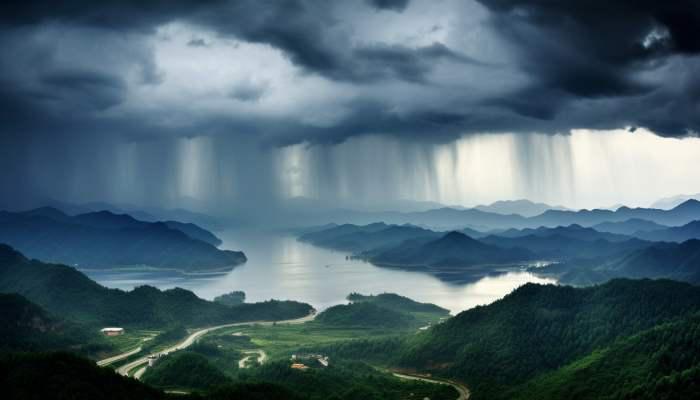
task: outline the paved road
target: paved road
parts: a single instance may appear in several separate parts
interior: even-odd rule
[[[316,316],[315,312],[304,317],[295,319],[278,321],[253,321],[225,324],[197,330],[191,334],[181,342],[174,346],[165,349],[151,355],[159,356],[163,356],[175,351],[185,349],[193,344],[200,338],[210,332],[220,329],[237,326],[252,325],[256,324],[261,325],[270,326],[274,324],[301,324],[313,320]],[[144,367],[139,369],[133,376],[138,380],[147,368],[143,365],[148,363],[148,356],[145,356],[119,367],[116,371],[121,375],[128,376],[131,371],[138,367]],[[116,357],[124,356],[123,355],[115,356]]]
[[[143,348],[139,346],[139,347],[124,353],[98,361],[97,364],[99,366],[105,366],[128,357],[135,354],[139,353],[142,349]]]
[[[429,378],[424,376],[405,373],[393,373],[393,375],[401,379],[418,380],[438,384],[450,385],[460,394],[456,400],[468,400],[470,397],[470,393],[467,387],[459,383],[449,380],[445,379]]]
[[[243,354],[256,354],[258,355],[257,360],[258,364],[262,365],[266,360],[267,358],[267,354],[262,350],[246,350],[248,351],[243,351]],[[247,360],[254,356],[250,355],[245,357],[243,357],[240,361],[239,359],[238,366],[242,369],[247,368],[246,364]]]

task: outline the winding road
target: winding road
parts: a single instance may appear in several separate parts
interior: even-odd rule
[[[240,369],[244,369],[247,368],[246,363],[249,359],[253,357],[253,354],[257,354],[257,363],[262,365],[265,361],[267,358],[267,354],[262,350],[248,350],[241,353],[246,354],[252,354],[247,356],[246,356],[239,360],[238,365]]]
[[[97,364],[99,366],[105,366],[121,360],[135,354],[139,353],[142,349],[140,346],[132,350],[98,361]]]
[[[197,339],[215,330],[236,326],[255,325],[261,325],[270,326],[274,324],[301,324],[312,320],[316,317],[316,313],[312,312],[307,316],[295,319],[276,321],[254,321],[240,322],[220,325],[212,327],[199,329],[190,334],[189,336],[179,343],[163,350],[140,358],[124,365],[116,369],[116,372],[124,376],[129,376],[130,372],[138,367],[142,367],[137,370],[132,376],[138,380],[146,370],[149,356],[161,356],[166,355],[172,352],[184,349],[195,343]],[[102,360],[97,362],[98,365],[105,365],[138,353],[137,348],[128,352]]]
[[[457,382],[445,379],[431,378],[426,377],[421,375],[417,375],[406,373],[400,373],[394,372],[393,375],[399,378],[403,379],[412,380],[417,380],[437,384],[450,385],[459,393],[459,397],[455,400],[468,400],[470,397],[470,393],[467,387]]]

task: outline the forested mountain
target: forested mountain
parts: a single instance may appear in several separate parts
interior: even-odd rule
[[[84,351],[87,343],[94,346],[101,339],[97,334],[96,329],[92,332],[86,330],[74,323],[59,319],[52,316],[39,306],[29,301],[25,298],[17,294],[0,294],[0,351],[31,351],[64,350]]]
[[[592,228],[583,227],[576,224],[572,224],[567,226],[547,227],[543,226],[536,228],[514,229],[512,228],[493,235],[506,238],[516,238],[529,236],[546,238],[554,236],[572,239],[589,241],[604,240],[614,242],[626,241],[632,238],[631,236],[598,231]]]
[[[413,313],[433,313],[441,315],[449,315],[449,310],[443,308],[431,303],[421,303],[406,297],[391,293],[383,293],[376,295],[364,295],[357,293],[352,293],[346,297],[350,301],[354,303],[367,302],[395,311]]]
[[[692,239],[700,239],[700,220],[697,220],[682,226],[676,227],[671,227],[663,229],[660,229],[649,231],[638,232],[634,235],[643,239],[655,241],[680,242],[686,241]]]
[[[332,326],[343,327],[358,327],[374,329],[403,329],[420,325],[416,319],[409,314],[385,308],[369,302],[361,302],[344,305],[337,305],[330,307],[319,314],[316,319],[316,323]]]
[[[348,224],[330,227],[330,228],[303,234],[299,239],[317,246],[352,252],[362,252],[380,249],[398,245],[405,240],[421,238],[438,238],[441,234],[422,228],[409,225],[398,226],[381,223],[375,223],[363,226]]]
[[[184,224],[173,221],[151,223],[139,221],[128,215],[103,211],[69,216],[54,208],[43,208],[20,213],[0,212],[0,242],[9,244],[31,257],[48,262],[57,262],[87,268],[113,267],[134,265],[195,270],[230,268],[246,261],[245,255],[241,252],[216,249],[215,244],[221,242],[213,234],[192,224]]]
[[[596,351],[615,344],[618,339],[635,335],[659,325],[689,316],[700,309],[700,288],[688,284],[670,281],[630,280],[614,280],[604,285],[579,289],[549,285],[527,284],[494,304],[465,311],[424,333],[407,339],[396,362],[400,365],[458,379],[465,382],[477,398],[486,399],[511,398],[511,389],[590,355]],[[685,348],[681,340],[674,351],[681,352]],[[689,359],[700,360],[700,354],[692,353]]]
[[[591,239],[585,238],[578,238],[574,235],[568,235],[560,233],[566,230],[556,228],[550,230],[557,232],[548,236],[531,234],[526,236],[504,237],[493,235],[478,239],[483,242],[504,248],[517,248],[526,249],[532,252],[540,259],[558,261],[582,258],[595,258],[615,256],[621,255],[650,245],[650,242],[634,238],[612,241],[600,238],[592,239],[597,235],[590,235]]]
[[[627,220],[618,222],[605,222],[592,226],[592,228],[600,232],[606,232],[632,236],[633,235],[639,232],[651,231],[668,228],[668,226],[663,225],[642,219],[636,218],[632,218]]]
[[[576,399],[584,400],[613,399],[666,400],[700,398],[700,317],[696,314],[679,320],[656,326],[639,334],[619,339],[609,346],[600,349],[553,372],[545,374],[521,386],[509,391],[509,399],[533,400]]]
[[[64,265],[48,264],[35,260],[30,260],[8,246],[0,245],[0,293],[18,293],[57,316],[93,324],[111,325],[159,326],[177,323],[193,326],[203,326],[213,324],[258,319],[274,320],[306,316],[311,310],[310,305],[291,301],[246,304],[230,307],[198,298],[193,292],[178,288],[163,291],[149,286],[142,286],[127,292],[116,289],[108,289],[96,283],[74,268]]]
[[[459,232],[450,232],[436,240],[415,239],[406,241],[395,247],[371,256],[369,260],[375,264],[382,265],[419,268],[432,267],[465,267],[489,264],[501,264],[527,261],[535,258],[533,253],[527,250],[518,248],[506,249],[483,243]]]
[[[539,273],[549,273],[557,275],[559,280],[564,283],[583,285],[603,282],[607,280],[619,277],[640,278],[665,278],[688,282],[696,284],[700,283],[700,240],[693,239],[679,244],[675,243],[658,243],[609,260],[596,260],[592,262],[573,262],[569,264],[555,265],[541,269]]]

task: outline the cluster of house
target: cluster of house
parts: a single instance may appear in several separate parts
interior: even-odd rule
[[[294,354],[290,358],[292,362],[291,367],[293,369],[302,370],[307,370],[312,362],[317,362],[323,367],[329,367],[329,357],[319,354],[308,354],[298,355]]]

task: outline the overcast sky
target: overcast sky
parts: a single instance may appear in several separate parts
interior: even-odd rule
[[[221,213],[229,208],[271,205],[301,196],[349,206],[368,207],[404,199],[466,205],[521,197],[578,207],[618,204],[645,205],[659,197],[700,191],[700,138],[700,1],[588,0],[573,1],[519,0],[195,1],[68,1],[25,1],[0,4],[0,177],[3,207],[16,207],[37,198],[52,197],[75,202],[101,200],[174,207],[194,204]]]

